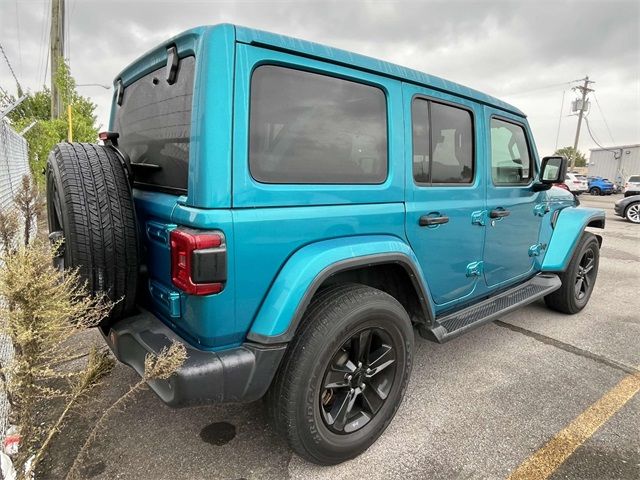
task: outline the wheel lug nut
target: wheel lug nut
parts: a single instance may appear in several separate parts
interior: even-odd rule
[[[364,390],[366,386],[363,382],[360,386],[361,390]]]
[[[362,367],[362,362],[358,362],[358,367]]]
[[[352,375],[347,375],[347,377],[346,377],[348,381],[351,381],[352,379]]]

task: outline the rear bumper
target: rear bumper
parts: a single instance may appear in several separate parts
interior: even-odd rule
[[[183,344],[187,351],[187,359],[181,368],[167,380],[154,380],[149,382],[150,388],[169,406],[176,407],[225,402],[247,402],[254,401],[262,397],[269,387],[286,349],[286,345],[265,346],[251,343],[246,343],[238,347],[218,352],[203,351],[195,348],[187,343],[151,313],[144,310],[137,315],[116,322],[111,328],[105,340],[119,361],[132,367],[141,377],[144,371],[144,361],[147,354],[156,354],[175,341]]]

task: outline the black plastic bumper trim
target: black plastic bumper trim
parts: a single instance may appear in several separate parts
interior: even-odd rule
[[[148,382],[151,388],[168,406],[179,407],[226,402],[250,402],[261,398],[269,387],[286,349],[286,344],[268,346],[249,343],[227,350],[216,352],[199,350],[188,344],[150,312],[142,310],[139,314],[119,321],[112,326],[105,340],[119,361],[132,367],[139,375],[143,375],[145,358],[148,353],[157,354],[164,347],[175,341],[184,344],[187,350],[187,359],[179,371],[166,380],[156,380]]]

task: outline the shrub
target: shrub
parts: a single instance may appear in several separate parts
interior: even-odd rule
[[[71,372],[54,366],[77,357],[71,338],[80,331],[98,324],[109,312],[111,305],[104,296],[92,297],[88,295],[76,272],[72,271],[61,272],[53,267],[52,247],[48,243],[36,242],[28,246],[22,246],[10,254],[4,254],[0,260],[4,264],[0,270],[0,296],[4,301],[0,308],[0,321],[13,342],[15,356],[10,365],[3,366],[2,371],[8,381],[5,386],[11,406],[11,420],[19,429],[21,440],[20,450],[15,459],[20,472],[29,458],[36,455],[31,468],[34,469],[42,454],[37,454],[39,448],[46,446],[66,415],[70,407],[108,370],[112,362],[108,356],[93,352],[85,369],[79,372]],[[68,403],[61,419],[52,425],[41,425],[36,415],[42,404],[53,397],[63,398]]]

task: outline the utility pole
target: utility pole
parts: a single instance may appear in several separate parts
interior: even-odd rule
[[[61,117],[63,113],[62,103],[62,99],[55,82],[60,63],[63,59],[64,54],[65,8],[64,0],[51,0],[51,29],[50,33],[51,87],[51,118],[53,119]]]
[[[578,115],[578,120],[574,144],[574,150],[578,151],[577,150],[579,140],[581,125],[586,106],[586,100],[588,93],[594,91],[593,89],[589,88],[589,84],[595,83],[594,81],[590,81],[588,75],[584,79],[578,80],[584,82],[583,85],[572,88],[575,90],[579,90],[582,94],[581,103]],[[570,170],[573,171],[575,168],[575,154],[571,160]]]

